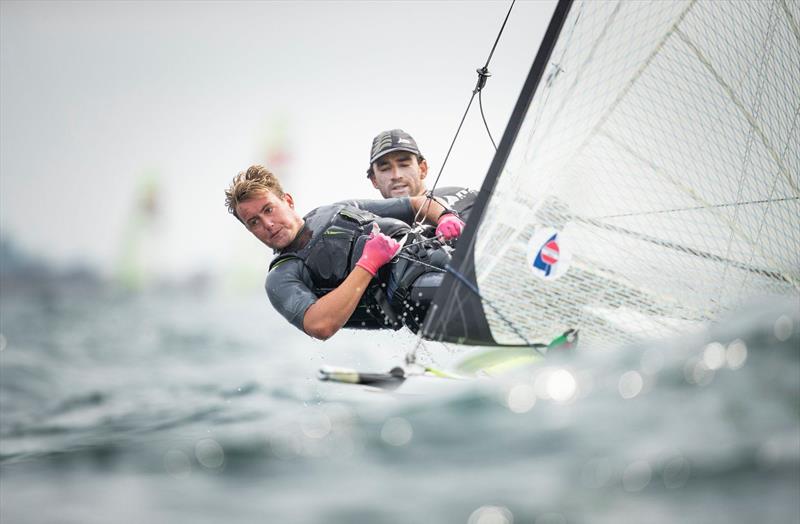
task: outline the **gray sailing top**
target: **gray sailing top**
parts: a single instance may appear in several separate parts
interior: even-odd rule
[[[289,259],[277,266],[266,277],[265,288],[269,299],[272,305],[286,320],[299,329],[303,331],[303,319],[308,308],[319,299],[313,291],[314,287],[309,271],[301,259]],[[414,213],[409,199],[404,197],[378,200],[353,200],[339,202],[333,205],[339,205],[344,204],[368,211],[382,217],[394,218],[413,225]]]

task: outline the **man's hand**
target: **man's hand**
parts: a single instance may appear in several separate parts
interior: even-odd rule
[[[452,240],[458,238],[462,233],[465,223],[453,213],[445,213],[439,219],[435,233],[438,238],[444,240]]]
[[[370,235],[369,240],[365,243],[362,255],[356,265],[361,267],[374,276],[380,268],[391,260],[400,248],[400,244],[390,237],[380,232],[380,230],[377,224],[373,224],[373,229]]]

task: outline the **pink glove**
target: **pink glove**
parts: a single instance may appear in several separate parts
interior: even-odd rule
[[[363,252],[359,260],[356,265],[361,267],[374,276],[377,274],[378,269],[390,261],[399,250],[400,245],[397,241],[386,235],[380,232],[379,228],[374,224],[373,230],[364,246]]]
[[[447,213],[440,217],[435,233],[438,238],[446,240],[450,240],[458,238],[462,233],[465,223],[455,215],[451,213]]]

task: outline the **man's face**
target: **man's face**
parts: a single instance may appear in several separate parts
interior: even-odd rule
[[[425,186],[423,181],[427,175],[428,168],[426,160],[419,162],[415,154],[403,151],[396,151],[382,156],[372,164],[373,174],[370,178],[374,187],[380,191],[381,195],[385,198],[423,195],[425,191]]]
[[[293,198],[288,194],[279,197],[269,190],[254,197],[239,203],[236,208],[237,215],[251,233],[267,246],[273,249],[283,249],[291,243],[303,225],[303,221],[294,208]]]

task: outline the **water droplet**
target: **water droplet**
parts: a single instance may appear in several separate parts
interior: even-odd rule
[[[558,369],[551,374],[547,382],[547,392],[552,399],[558,402],[566,402],[572,399],[575,395],[577,391],[577,383],[574,377],[569,371],[562,369]]]
[[[684,366],[684,377],[688,383],[700,386],[705,386],[711,383],[714,377],[714,371],[709,369],[702,359],[690,359]]]
[[[483,506],[473,511],[468,520],[468,524],[513,524],[513,515],[508,508],[500,506]]]
[[[332,426],[330,419],[325,413],[315,408],[313,411],[306,414],[301,423],[301,429],[304,435],[312,439],[322,439],[330,433]]]
[[[774,327],[774,334],[777,339],[782,342],[788,340],[791,336],[793,332],[793,324],[792,320],[789,316],[785,315],[781,315],[775,322]]]
[[[725,358],[727,364],[730,369],[738,369],[743,366],[747,358],[747,347],[743,340],[737,339],[730,343],[726,349]]]
[[[626,491],[633,492],[641,491],[643,489],[649,484],[652,477],[652,471],[650,466],[646,461],[638,460],[628,465],[624,470],[622,479],[623,487]]]
[[[224,463],[224,459],[225,455],[222,446],[214,440],[209,438],[198,441],[195,446],[195,455],[199,463],[205,467],[211,469],[216,469],[221,467]]]
[[[725,363],[725,347],[721,344],[717,342],[712,342],[705,347],[703,354],[703,361],[707,368],[711,370],[716,370],[721,368]]]
[[[386,419],[381,429],[381,438],[387,443],[394,446],[403,446],[409,443],[413,436],[413,430],[411,424],[403,418],[397,417]]]
[[[665,463],[663,468],[662,477],[665,487],[669,489],[677,489],[683,487],[689,479],[691,470],[689,462],[681,456],[677,456],[670,459]]]
[[[643,386],[643,380],[640,374],[635,371],[628,371],[621,376],[618,383],[618,390],[623,399],[633,399],[641,393]]]
[[[526,384],[517,384],[512,387],[508,393],[507,398],[507,404],[510,410],[515,413],[524,413],[530,411],[536,403],[536,392],[533,386]]]

